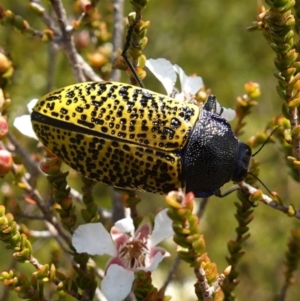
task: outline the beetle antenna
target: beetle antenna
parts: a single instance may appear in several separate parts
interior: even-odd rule
[[[126,37],[124,46],[121,54],[123,58],[131,72],[135,80],[139,86],[143,88],[145,87],[143,82],[142,81],[139,77],[132,63],[128,58],[127,56],[127,52],[129,48],[131,43],[131,39],[133,34],[133,32],[137,23],[137,21],[136,16],[133,22],[131,18],[128,18],[129,22],[129,26]]]
[[[271,137],[274,133],[280,126],[279,124],[276,128],[274,128],[270,134],[259,149],[253,154],[252,153],[252,157],[256,156],[262,149],[270,139]]]
[[[264,188],[268,191],[270,195],[274,195],[272,193],[268,188],[257,176],[250,172],[247,173],[253,177],[262,184]]]

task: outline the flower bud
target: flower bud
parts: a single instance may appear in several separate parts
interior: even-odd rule
[[[52,158],[46,157],[48,158],[44,158],[40,163],[40,167],[42,171],[43,172],[49,175],[55,175],[60,172],[61,165],[62,163],[60,159],[56,157],[50,157]]]
[[[101,53],[97,52],[88,55],[88,60],[92,67],[96,68],[100,68],[105,64],[108,62],[108,57],[107,57]]]
[[[13,161],[11,153],[5,149],[0,149],[0,177],[4,177],[6,174],[10,172],[13,164]]]
[[[4,53],[0,52],[0,72],[1,74],[4,73],[11,67],[12,63],[9,59]]]
[[[6,135],[8,131],[8,126],[6,118],[4,116],[0,116],[0,140],[2,140]]]
[[[244,88],[246,92],[250,97],[256,99],[254,98],[258,98],[261,95],[260,88],[259,84],[254,82],[249,82],[245,84]]]

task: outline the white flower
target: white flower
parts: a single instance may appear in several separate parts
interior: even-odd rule
[[[226,108],[220,105],[220,104],[217,99],[216,106],[217,104],[216,113],[221,116],[222,116],[225,120],[230,121],[234,119],[236,115],[236,111],[230,108]]]
[[[188,100],[194,97],[194,96],[203,86],[203,82],[201,77],[197,76],[188,77],[181,68],[177,65],[172,65],[170,61],[162,58],[157,59],[148,59],[146,62],[146,66],[153,74],[163,85],[166,91],[169,96],[174,95],[174,98],[178,100]],[[176,90],[175,85],[177,78],[178,73],[179,77],[182,93],[177,93],[177,88]]]
[[[129,217],[116,222],[109,234],[101,223],[86,224],[78,227],[75,231],[72,238],[72,243],[78,253],[86,252],[92,255],[99,255],[108,254],[112,258],[107,262],[106,273],[101,284],[102,291],[108,300],[113,301],[118,301],[122,300],[130,293],[134,277],[134,273],[141,270],[146,271],[151,271],[155,270],[164,257],[170,256],[168,252],[162,248],[155,246],[162,241],[170,237],[173,233],[172,226],[172,222],[166,213],[166,209],[157,214],[154,221],[154,229],[151,236],[151,229],[149,224],[141,224],[135,232],[132,219]]]
[[[174,97],[175,99],[180,100],[187,101],[193,99],[195,95],[203,86],[203,81],[201,77],[197,76],[187,76],[182,69],[177,65],[172,65],[170,61],[162,58],[157,59],[148,59],[146,62],[146,66],[153,74],[162,84],[166,91],[168,96]],[[228,109],[221,106],[217,100],[217,108],[216,113],[220,115],[228,121],[232,120],[235,116],[235,111],[229,108]],[[175,84],[177,79],[177,74],[178,74],[181,87],[181,93],[176,92],[179,91],[175,88]]]
[[[13,124],[22,134],[35,139],[38,140],[36,135],[33,130],[31,120],[30,115],[23,115],[19,117],[16,117]],[[33,108],[36,104],[38,100],[39,99],[32,99],[27,105],[27,106],[29,113],[31,113]]]

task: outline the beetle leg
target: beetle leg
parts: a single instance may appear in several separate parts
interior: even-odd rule
[[[215,196],[222,198],[228,195],[237,190],[241,189],[239,185],[233,185],[232,187],[223,193],[222,193],[220,189],[216,190],[214,193]]]
[[[133,22],[132,19],[128,18],[129,22],[129,26],[126,37],[125,42],[123,49],[122,54],[121,54],[123,58],[131,72],[134,78],[140,87],[145,88],[144,84],[140,78],[139,77],[132,63],[128,58],[127,56],[127,52],[129,48],[131,43],[131,39],[133,34],[133,32],[137,23],[137,21],[136,16]]]

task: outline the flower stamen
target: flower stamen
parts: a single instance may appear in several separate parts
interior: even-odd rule
[[[127,269],[136,270],[137,268],[141,268],[145,267],[150,253],[148,248],[146,242],[145,242],[141,240],[136,239],[128,241],[126,243],[121,246],[120,247],[118,251],[119,257],[122,263]]]

